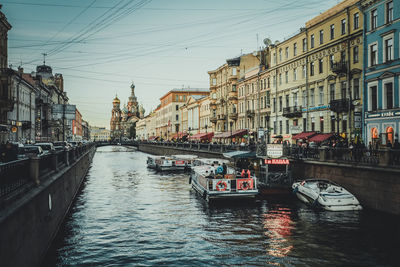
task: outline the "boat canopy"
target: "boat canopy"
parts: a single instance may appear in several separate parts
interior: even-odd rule
[[[256,156],[256,155],[255,151],[233,151],[231,152],[223,153],[223,156],[227,158],[255,158]]]

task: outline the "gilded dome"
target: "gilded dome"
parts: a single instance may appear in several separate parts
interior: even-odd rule
[[[113,103],[120,103],[120,101],[117,96],[116,96],[113,101]]]

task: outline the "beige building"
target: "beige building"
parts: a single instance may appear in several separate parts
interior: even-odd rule
[[[262,137],[269,128],[270,98],[270,83],[269,70],[267,69],[269,57],[268,54],[268,49],[263,50],[242,56],[240,67],[240,76],[238,82],[238,129],[247,129],[253,138]],[[260,129],[261,133],[258,132]]]
[[[180,113],[180,107],[185,104],[190,96],[196,97],[199,96],[209,96],[209,89],[185,88],[181,89],[174,89],[170,91],[162,97],[160,98],[161,104],[156,110],[156,135],[163,139],[170,139],[174,136],[182,133]]]
[[[279,44],[270,46],[271,60],[271,66],[270,73],[272,82],[271,95],[271,118],[273,130],[273,136],[282,135],[283,139],[291,141],[293,135],[303,132],[317,131],[324,133],[336,133],[353,136],[358,131],[354,127],[355,118],[354,114],[361,111],[361,76],[363,47],[362,42],[362,29],[363,23],[362,14],[358,9],[356,5],[358,1],[354,0],[346,0],[314,18],[306,23],[304,28],[300,29],[299,33]]]
[[[109,130],[104,127],[102,127],[90,126],[90,140],[93,141],[110,141],[110,130]]]

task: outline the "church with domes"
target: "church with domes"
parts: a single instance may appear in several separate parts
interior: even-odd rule
[[[142,105],[139,106],[134,90],[135,90],[135,86],[132,82],[131,89],[131,94],[129,97],[127,105],[124,105],[121,110],[121,103],[118,97],[116,96],[113,101],[113,105],[110,124],[111,138],[112,140],[119,139],[134,139],[136,135],[136,122],[140,119],[144,117],[144,113],[145,111]]]

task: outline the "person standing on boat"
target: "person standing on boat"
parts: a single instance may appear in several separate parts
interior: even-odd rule
[[[223,177],[225,177],[227,173],[227,166],[224,162],[222,166],[223,170]]]
[[[219,164],[216,170],[216,174],[224,175],[223,174],[223,167]]]

